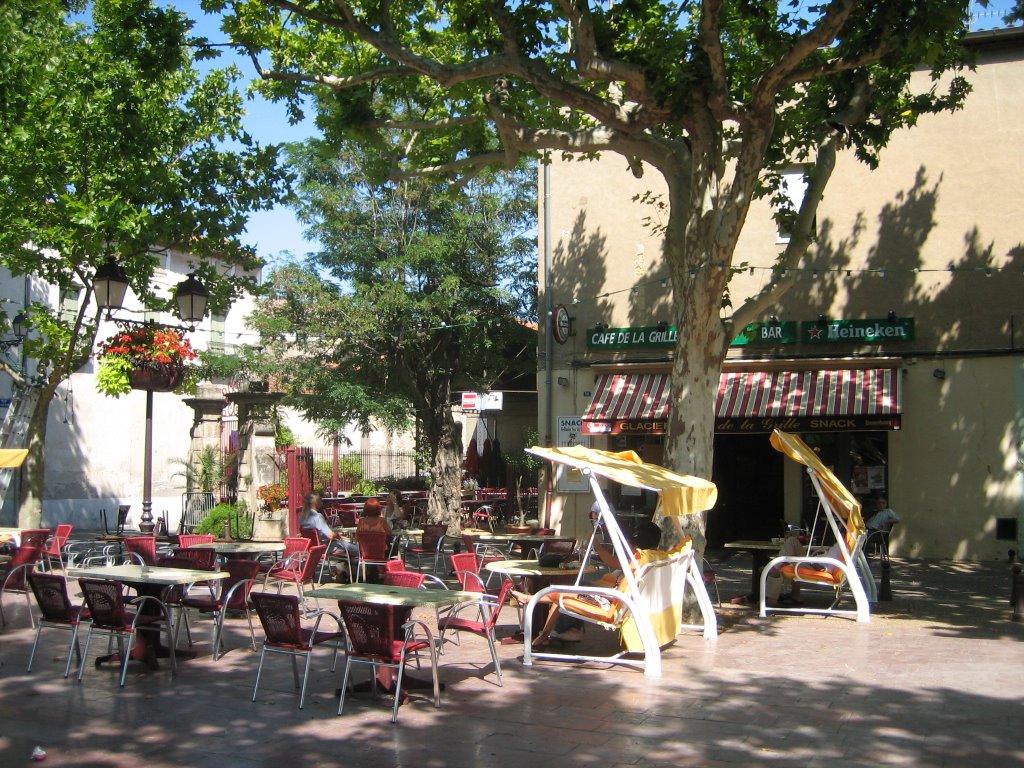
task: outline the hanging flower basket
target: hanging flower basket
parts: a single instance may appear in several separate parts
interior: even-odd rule
[[[98,353],[97,389],[108,396],[118,397],[135,389],[163,392],[186,392],[195,387],[195,368],[187,364],[197,355],[179,330],[153,324],[133,327],[119,332],[101,344]]]
[[[185,379],[188,373],[187,368],[181,365],[150,363],[134,369],[128,374],[131,388],[141,390],[150,390],[156,392],[171,392],[178,388]]]

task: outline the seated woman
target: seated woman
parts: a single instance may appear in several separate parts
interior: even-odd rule
[[[558,608],[559,598],[564,605],[581,616],[600,622],[610,622],[614,621],[621,605],[620,601],[600,595],[581,594],[576,596],[549,594],[539,600],[550,605],[544,625],[533,641],[532,646],[538,649],[547,646],[560,615]],[[611,548],[599,542],[595,542],[595,551],[603,562],[612,570],[597,580],[594,585],[624,589],[623,564],[619,562]],[[638,527],[633,538],[634,557],[639,557],[640,551],[657,548],[661,537],[661,530],[657,524],[649,521]],[[525,605],[531,598],[529,594],[513,591],[513,596]]]

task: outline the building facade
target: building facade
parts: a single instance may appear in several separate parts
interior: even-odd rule
[[[1024,498],[1024,206],[1016,189],[1024,157],[1024,37],[1018,29],[972,34],[978,60],[965,110],[920,118],[918,126],[895,136],[874,171],[843,153],[817,214],[817,239],[796,274],[794,287],[769,313],[735,335],[722,375],[717,403],[714,477],[721,499],[708,518],[708,544],[777,535],[785,523],[807,522],[816,504],[804,475],[770,448],[767,435],[776,427],[802,434],[855,492],[867,497],[885,496],[902,520],[893,532],[893,553],[917,557],[1004,559],[1019,548]],[[686,407],[671,397],[670,364],[675,337],[687,330],[671,326],[669,275],[661,259],[656,210],[634,200],[646,192],[661,193],[659,176],[652,171],[637,180],[618,155],[606,155],[596,162],[554,162],[540,181],[542,232],[551,232],[549,248],[541,243],[541,306],[553,308],[539,362],[540,432],[556,444],[583,442],[597,448],[636,449],[647,460],[660,461],[667,408]],[[734,261],[747,267],[729,285],[734,306],[767,283],[785,242],[764,202],[752,206]],[[585,532],[590,502],[578,477],[559,476],[551,514],[567,534]],[[618,495],[619,508],[650,506],[650,499]],[[800,171],[794,167],[791,188],[799,195]]]

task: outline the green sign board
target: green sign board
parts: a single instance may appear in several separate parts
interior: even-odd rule
[[[731,346],[792,344],[797,342],[797,323],[793,321],[777,322],[759,322],[751,323],[731,342]]]
[[[900,342],[914,340],[914,320],[910,318],[897,318],[891,321],[887,319],[804,321],[801,326],[801,342],[809,344],[838,343],[860,344],[867,343]]]
[[[674,348],[677,338],[677,328],[673,326],[655,326],[651,327],[619,328],[604,328],[594,327],[587,330],[587,347],[593,349],[635,349]]]

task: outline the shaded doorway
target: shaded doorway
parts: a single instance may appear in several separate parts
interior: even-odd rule
[[[767,434],[750,435],[716,435],[712,480],[718,485],[719,497],[716,506],[708,513],[707,538],[709,547],[721,547],[725,542],[743,539],[767,540],[780,535],[784,528],[784,456],[772,448]]]

